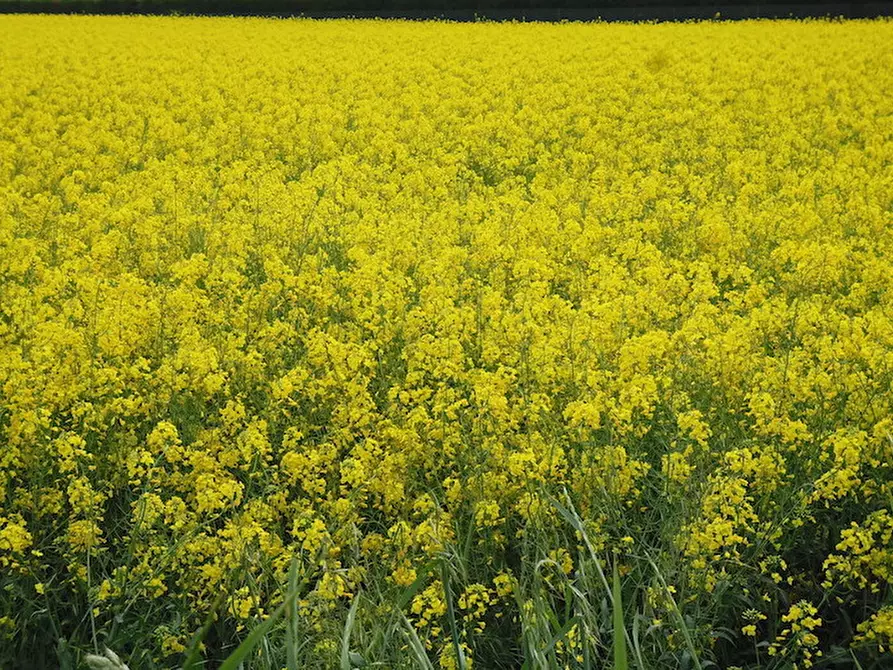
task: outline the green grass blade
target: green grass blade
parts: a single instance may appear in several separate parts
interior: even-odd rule
[[[663,590],[671,605],[671,608],[684,639],[696,670],[702,670],[703,667],[700,661],[696,651],[693,639],[683,616],[664,579],[656,563],[650,556],[646,555],[646,559],[654,571]]]
[[[414,627],[404,614],[400,613],[400,617],[409,641],[410,646],[420,667],[424,670],[435,670],[426,652],[423,644],[418,636]]]
[[[402,611],[411,601],[425,583],[431,571],[437,565],[438,561],[434,560],[427,563],[418,571],[417,576],[413,583],[402,592],[396,603],[397,609]]]
[[[353,666],[350,657],[350,639],[352,630],[355,623],[355,619],[359,600],[359,594],[355,594],[345,624],[342,639],[340,662],[341,670],[351,670]]]
[[[249,635],[225,661],[219,666],[219,670],[237,670],[241,662],[250,654],[276,622],[284,613],[287,606],[293,601],[293,597],[282,604],[265,620],[251,631]]]
[[[441,564],[441,569],[444,594],[446,601],[452,640],[458,668],[460,670],[467,670],[467,664],[461,644],[455,613],[450,585],[450,577],[449,568],[445,560]]]
[[[618,564],[619,556],[615,554],[613,565],[613,584],[612,588],[613,598],[613,615],[614,633],[613,638],[614,666],[615,670],[628,670],[628,666],[626,640],[624,625],[624,620]]]
[[[635,614],[633,619],[631,639],[636,662],[639,668],[643,668],[644,666],[641,648],[639,630],[640,632],[641,615]]]
[[[298,657],[297,622],[297,603],[293,602],[287,606],[286,613],[286,664],[287,670],[299,670]],[[290,566],[288,580],[288,594],[296,594],[298,589],[297,559],[293,558]]]
[[[225,591],[222,591],[215,600],[201,628],[197,631],[190,644],[187,653],[186,658],[182,666],[182,670],[196,670],[200,665],[200,644],[207,634],[226,595]]]
[[[565,637],[576,624],[581,623],[581,618],[578,616],[574,616],[568,620],[562,628],[555,634],[550,642],[544,651],[548,652],[555,648],[558,642],[564,639]]]

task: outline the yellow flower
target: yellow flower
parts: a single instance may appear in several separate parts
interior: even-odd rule
[[[696,631],[741,629],[747,662],[758,631],[779,632],[767,650],[784,666],[818,664],[825,619],[858,609],[857,644],[893,645],[886,593],[893,580],[891,325],[890,21],[777,21],[677,24],[496,24],[14,15],[0,17],[0,512],[1,634],[25,649],[44,633],[30,601],[52,589],[51,619],[75,621],[74,603],[89,602],[103,631],[120,603],[134,622],[156,620],[149,655],[182,653],[185,631],[198,630],[224,594],[215,629],[227,647],[280,605],[290,576],[300,584],[299,613],[320,666],[333,666],[349,599],[362,592],[357,631],[393,614],[371,596],[413,591],[406,612],[432,662],[459,667],[448,614],[452,604],[465,654],[504,647],[505,626],[568,632],[549,651],[558,665],[610,662],[574,602],[596,572],[593,557],[623,547],[622,575],[649,575],[643,552],[660,556],[678,589],[646,583],[644,605],[655,625],[684,616]],[[811,568],[825,540],[839,530],[818,577]],[[667,650],[683,649],[684,637],[664,625]],[[443,560],[451,571],[447,585],[434,579]],[[709,631],[694,641],[708,647],[717,640]],[[778,601],[791,607],[767,620]]]

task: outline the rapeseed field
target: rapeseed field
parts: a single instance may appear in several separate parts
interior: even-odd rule
[[[893,21],[828,21],[661,24],[490,24],[182,18],[0,17],[0,668],[78,668],[108,647],[131,667],[320,668],[891,668],[893,662],[893,267]]]

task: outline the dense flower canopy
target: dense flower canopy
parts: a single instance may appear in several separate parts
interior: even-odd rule
[[[893,489],[893,22],[765,22],[634,25],[489,24],[172,18],[4,17],[0,19],[0,605],[0,660],[22,658],[52,634],[85,648],[96,635],[112,644],[145,626],[143,667],[170,667],[212,608],[235,639],[277,605],[295,557],[307,586],[298,607],[321,667],[333,667],[343,612],[356,593],[377,593],[368,618],[415,584],[403,611],[436,663],[457,668],[457,647],[480,667],[512,667],[546,602],[558,612],[550,658],[565,668],[609,658],[604,631],[566,613],[560,584],[583,584],[594,557],[619,561],[630,615],[646,617],[645,665],[673,667],[683,649],[726,666],[774,658],[808,667],[838,647],[883,648],[892,641]],[[461,565],[450,584],[424,567],[445,557]],[[450,593],[461,629],[462,646],[450,645]],[[571,508],[583,525],[575,530],[563,514]]]

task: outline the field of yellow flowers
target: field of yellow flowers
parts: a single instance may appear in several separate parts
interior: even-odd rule
[[[893,667],[893,286],[893,21],[762,22],[631,25],[438,23],[176,18],[0,17],[0,668],[76,668],[107,645],[133,669],[174,667],[327,668],[726,668]]]

